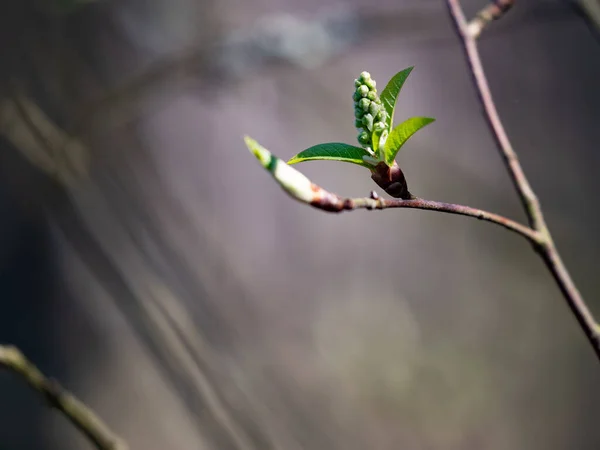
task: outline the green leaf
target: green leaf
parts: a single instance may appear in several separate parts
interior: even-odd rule
[[[427,125],[435,121],[435,119],[426,117],[413,117],[398,125],[389,135],[385,143],[383,151],[384,151],[385,162],[390,166],[392,165],[398,152],[407,140],[416,132]]]
[[[393,118],[396,101],[405,81],[413,69],[412,66],[398,73],[392,77],[382,92],[380,98],[387,114],[387,119],[386,123],[389,129],[391,130],[393,126]]]
[[[291,165],[306,161],[321,160],[331,160],[352,163],[371,169],[373,167],[363,160],[363,156],[372,156],[369,152],[362,148],[342,143],[325,143],[316,145],[305,150],[292,157],[287,163]]]

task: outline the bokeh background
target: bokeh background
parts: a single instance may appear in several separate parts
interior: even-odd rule
[[[0,21],[0,341],[17,345],[42,368],[95,409],[134,449],[307,450],[345,449],[546,450],[600,448],[600,373],[595,357],[542,263],[523,239],[492,225],[460,217],[409,210],[325,214],[288,199],[246,150],[241,136],[248,133],[283,159],[321,141],[355,142],[351,94],[355,76],[367,69],[381,86],[398,70],[416,66],[399,99],[398,120],[415,115],[434,116],[438,121],[413,137],[398,157],[413,192],[421,197],[471,205],[524,220],[524,215],[483,118],[458,39],[442,0],[171,0],[75,1],[24,0],[3,2]],[[498,107],[570,271],[593,310],[600,314],[599,232],[600,45],[591,2],[521,0],[507,16],[484,32],[479,45]],[[0,373],[0,449],[82,449],[90,446],[57,412],[49,410],[15,375]],[[363,196],[375,187],[364,168],[315,161],[297,167],[327,189],[349,196]],[[482,0],[463,1],[469,17],[487,3]]]

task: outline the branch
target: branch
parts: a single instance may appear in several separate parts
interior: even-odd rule
[[[127,450],[128,446],[123,440],[116,436],[98,416],[84,404],[67,391],[63,390],[57,382],[47,378],[15,347],[0,345],[0,369],[4,368],[17,374],[23,378],[31,388],[44,396],[50,406],[58,410],[93,443],[98,450]]]
[[[502,17],[514,4],[516,0],[496,0],[491,3],[479,11],[476,15],[467,25],[469,35],[475,39],[480,35],[483,30],[489,23]]]
[[[262,165],[291,197],[299,201],[328,212],[339,212],[360,209],[371,210],[375,209],[406,208],[434,211],[471,217],[496,224],[523,236],[533,244],[537,246],[542,245],[542,236],[534,230],[517,222],[497,214],[466,206],[414,198],[409,200],[393,199],[383,199],[373,191],[369,197],[359,198],[344,198],[332,193],[313,183],[300,172],[272,154],[251,138],[245,137],[246,144]]]
[[[498,9],[494,17],[487,20],[479,29],[472,24],[486,16],[480,12],[474,22],[469,23],[466,18],[458,0],[447,0],[449,10],[458,33],[462,40],[468,63],[488,122],[498,147],[526,212],[530,226],[540,238],[536,249],[552,274],[568,304],[593,348],[600,361],[600,328],[570,276],[557,250],[545,221],[540,204],[531,187],[526,177],[502,123],[497,110],[485,75],[476,43],[476,39],[485,25],[495,18],[500,17],[515,1],[497,0],[495,4],[489,6],[482,11]]]

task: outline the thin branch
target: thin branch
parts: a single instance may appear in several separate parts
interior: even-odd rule
[[[495,105],[483,68],[477,46],[476,39],[478,35],[465,17],[459,0],[447,0],[448,7],[458,33],[462,40],[468,63],[488,122],[500,152],[524,207],[531,227],[542,240],[535,248],[546,264],[562,292],[568,304],[593,348],[600,361],[600,328],[573,281],[560,257],[546,224],[540,204],[531,187],[526,177],[502,123]],[[500,3],[515,3],[498,0],[495,6],[499,7]]]
[[[23,378],[31,388],[43,395],[51,407],[58,410],[93,443],[98,450],[127,450],[128,446],[123,440],[115,435],[108,427],[93,411],[67,391],[63,390],[56,381],[46,378],[17,348],[10,346],[0,346],[0,369],[4,368],[17,374]]]
[[[467,25],[470,36],[477,38],[489,23],[502,17],[514,4],[516,0],[496,0],[479,11],[476,15]]]
[[[245,142],[251,152],[255,155],[262,165],[291,197],[299,201],[328,212],[338,212],[365,209],[369,210],[378,209],[407,208],[434,211],[471,217],[496,224],[514,232],[524,237],[537,247],[543,243],[542,236],[534,230],[515,221],[494,213],[467,206],[414,198],[409,200],[395,199],[383,199],[373,192],[370,197],[358,198],[344,198],[332,193],[313,183],[303,174],[274,155],[251,138],[246,137]]]

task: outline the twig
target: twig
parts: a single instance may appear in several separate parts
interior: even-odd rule
[[[526,177],[501,121],[492,96],[483,68],[477,46],[476,39],[483,27],[478,31],[466,19],[459,0],[447,0],[448,7],[459,35],[462,40],[467,59],[484,111],[485,115],[504,161],[525,209],[531,228],[536,231],[541,240],[536,246],[537,251],[543,259],[561,290],[571,310],[575,316],[600,361],[600,328],[570,276],[557,250],[545,221],[540,204],[531,187]],[[508,4],[504,11],[514,3],[500,0],[493,6],[499,8],[501,4]]]
[[[466,216],[497,224],[526,238],[535,246],[542,245],[543,240],[540,234],[528,227],[506,217],[479,209],[461,205],[414,198],[409,200],[393,199],[383,199],[373,191],[369,197],[359,198],[344,198],[332,193],[313,183],[304,175],[274,155],[251,138],[247,137],[245,139],[247,145],[263,166],[292,198],[327,212],[339,212],[360,209],[369,209],[409,208],[433,211]]]
[[[21,376],[31,388],[43,395],[48,402],[50,406],[58,410],[93,443],[98,450],[127,450],[128,446],[123,440],[115,435],[108,427],[93,411],[67,391],[63,390],[57,382],[47,378],[14,346],[0,346],[0,369],[4,368]]]
[[[489,23],[502,17],[514,4],[516,0],[496,0],[491,3],[479,11],[476,15],[467,25],[470,36],[477,38]]]

